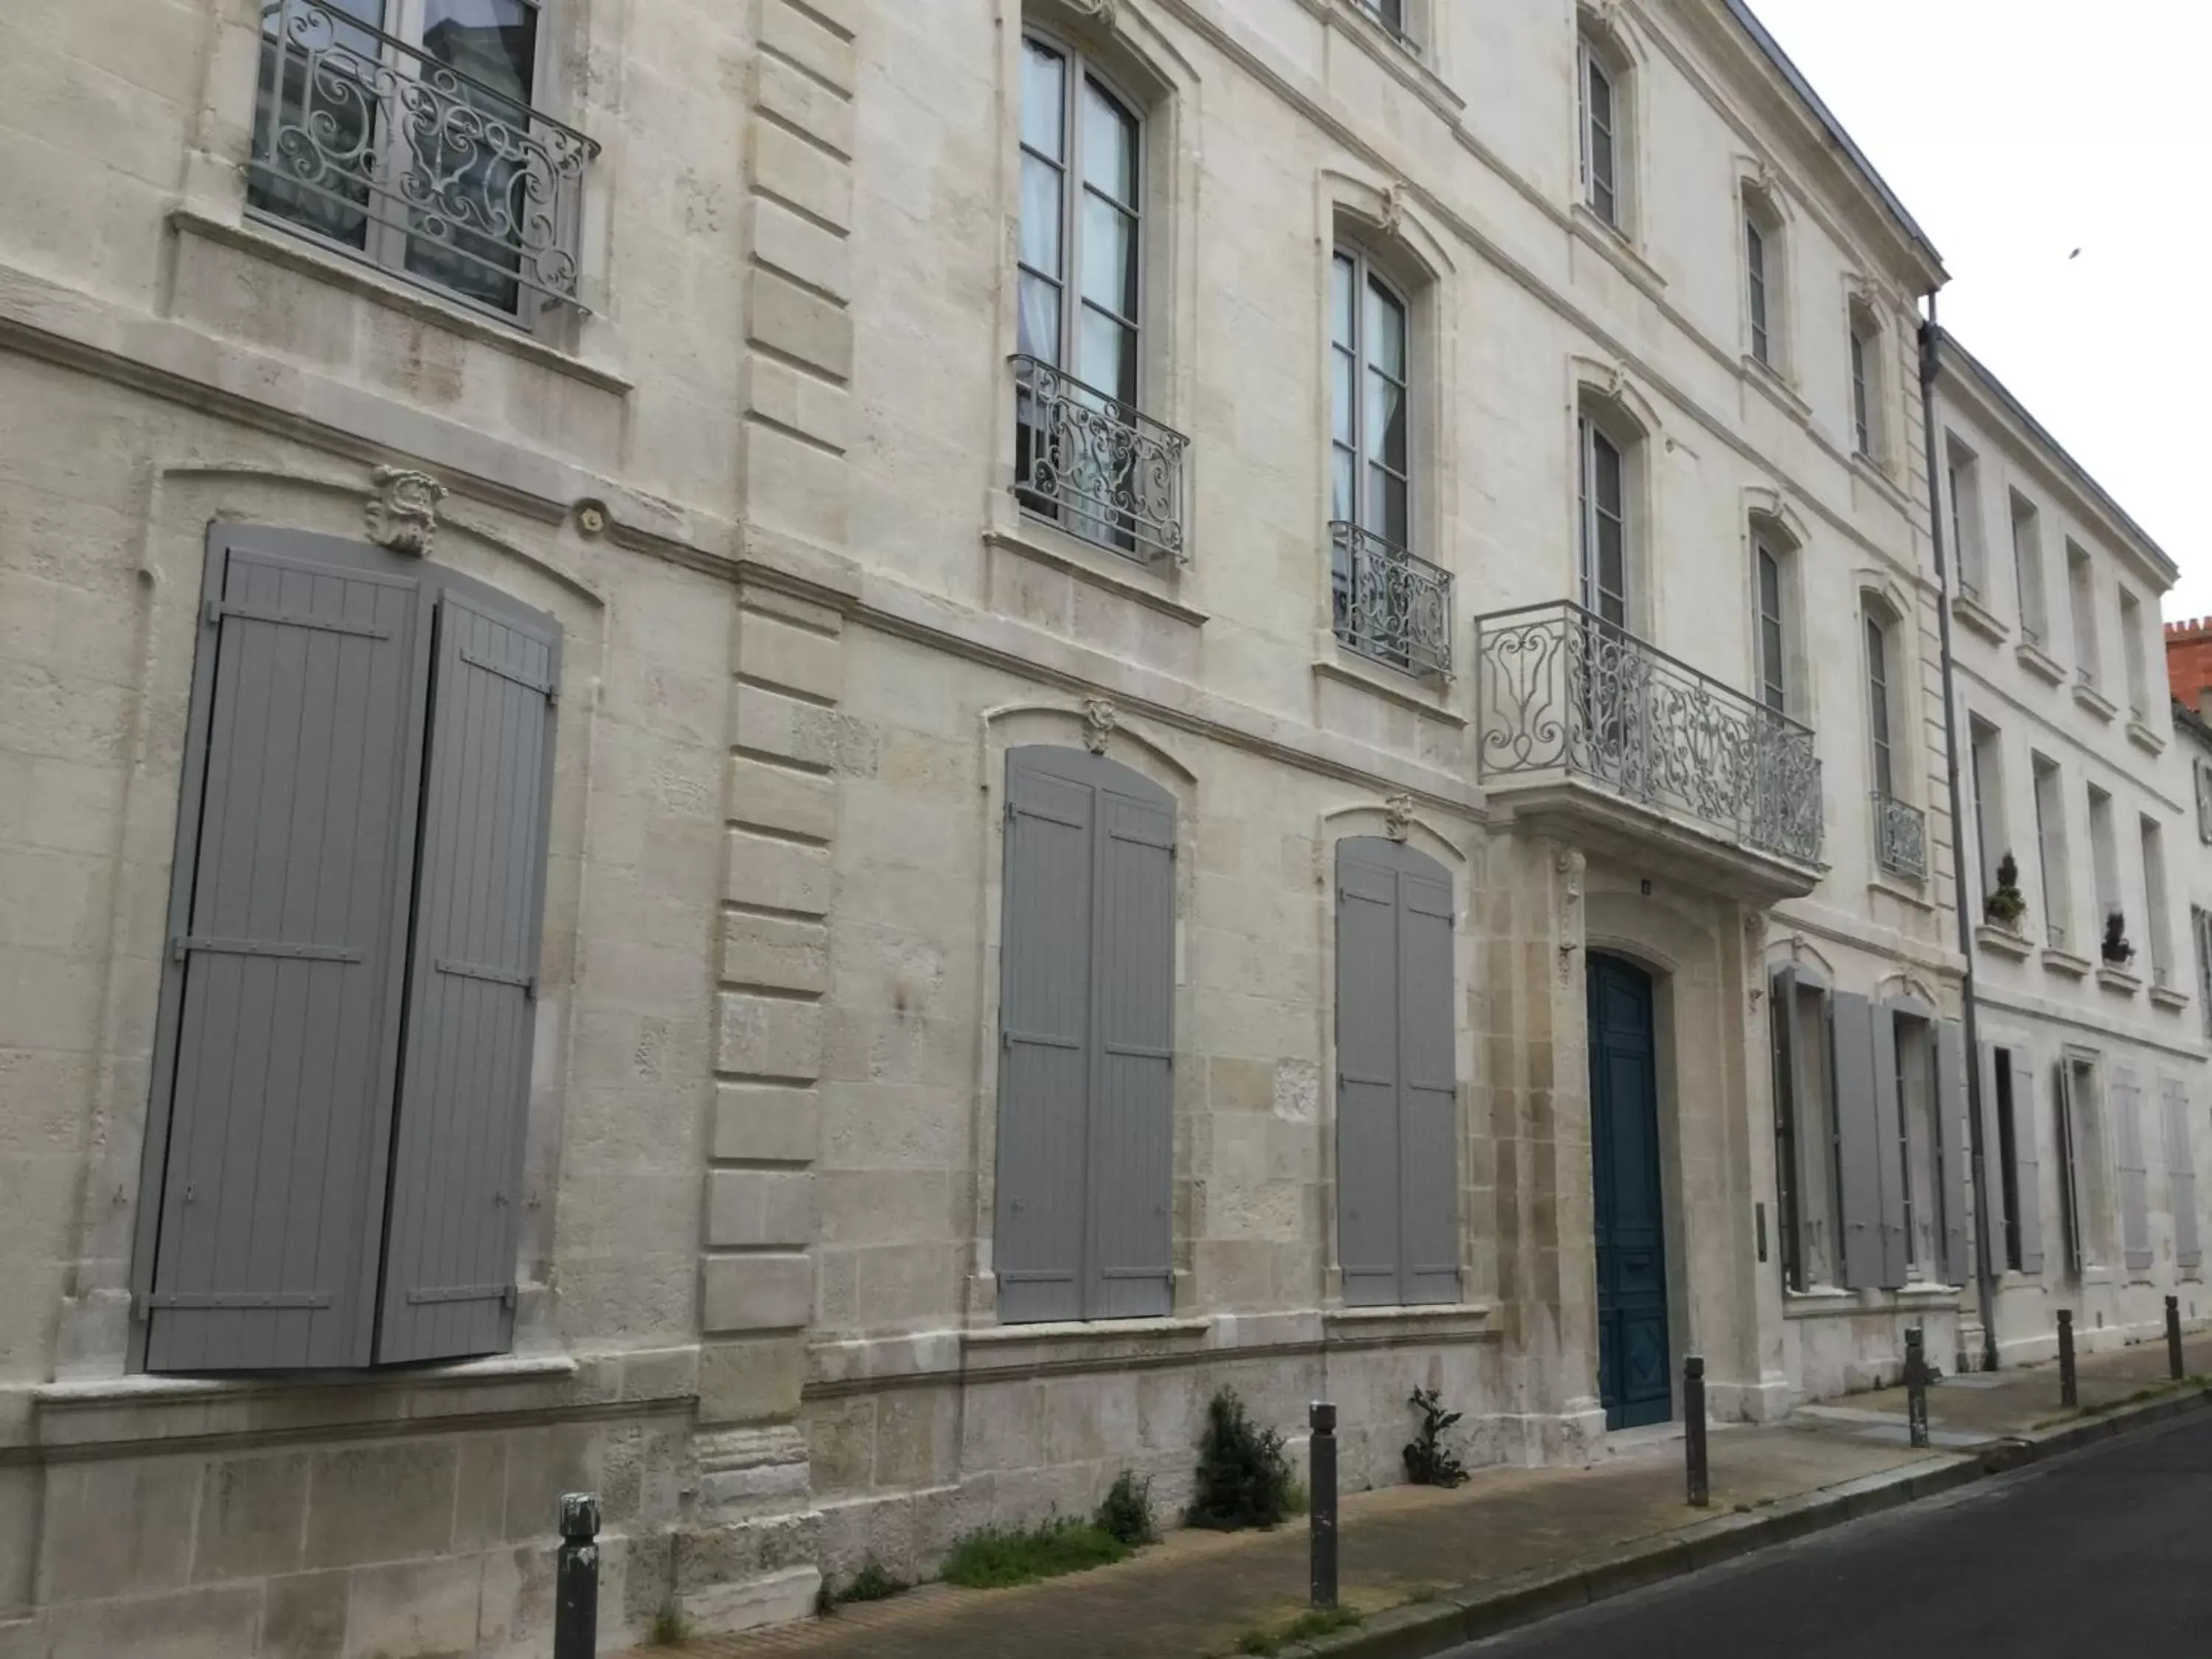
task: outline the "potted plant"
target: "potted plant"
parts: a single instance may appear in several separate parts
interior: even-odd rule
[[[2124,968],[2135,956],[2135,948],[2124,937],[2124,918],[2123,913],[2116,909],[2108,915],[2101,947],[2103,957],[2106,963],[2116,968]]]
[[[2015,858],[2008,850],[2002,858],[1996,870],[1996,884],[1984,899],[1985,920],[2009,931],[2018,932],[2021,919],[2026,909],[2026,902],[2019,885],[2019,872]]]

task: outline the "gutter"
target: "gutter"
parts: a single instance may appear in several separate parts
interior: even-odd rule
[[[1984,1125],[1972,913],[1964,875],[1963,812],[1948,568],[1943,537],[1934,395],[1943,335],[1936,319],[1937,295],[1932,288],[1926,295],[1927,317],[1920,330],[1920,376],[1926,471],[1929,493],[1931,543],[1938,592],[1940,659],[1948,794],[1954,859],[1954,898],[1963,969],[1961,989],[1969,1147],[1972,1166],[1976,1231],[1976,1288],[1984,1336],[1983,1370],[1995,1371],[2000,1365],[1994,1315],[1994,1281],[1988,1195],[1991,1190]]]

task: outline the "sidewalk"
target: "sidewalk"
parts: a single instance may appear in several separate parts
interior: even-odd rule
[[[2097,1433],[2134,1413],[2169,1410],[2204,1391],[2167,1384],[2162,1343],[2082,1359],[2081,1414],[2061,1412],[2056,1365],[1946,1380],[1930,1392],[1930,1417],[1944,1443],[1917,1453],[1906,1443],[1904,1390],[1887,1390],[1802,1412],[1784,1425],[1716,1428],[1711,1437],[1711,1510],[1685,1505],[1680,1440],[1638,1437],[1588,1470],[1486,1468],[1454,1492],[1401,1486],[1345,1498],[1340,1530],[1342,1601],[1371,1616],[1367,1633],[1396,1655],[1439,1651],[1465,1634],[1517,1622],[1933,1492]],[[1272,1534],[1214,1534],[1180,1530],[1124,1565],[1012,1590],[972,1591],[937,1585],[817,1620],[687,1644],[686,1659],[803,1655],[813,1659],[1186,1659],[1232,1653],[1249,1632],[1280,1629],[1305,1607],[1306,1528],[1295,1524]],[[2212,1371],[2212,1334],[2189,1344],[2186,1367],[2197,1377]],[[623,1659],[667,1659],[668,1650],[643,1649]],[[1383,1645],[1338,1638],[1351,1650]],[[2123,1405],[2145,1389],[2160,1398]]]

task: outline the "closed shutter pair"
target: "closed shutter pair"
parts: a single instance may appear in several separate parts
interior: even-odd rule
[[[1849,1287],[1902,1288],[1910,1279],[1905,1209],[1906,1182],[1897,1060],[1896,1006],[1845,992],[1831,996],[1838,1195],[1840,1200],[1843,1283]],[[1934,1146],[1937,1192],[1921,1201],[1936,1203],[1942,1220],[1939,1268],[1946,1283],[1963,1284],[1970,1270],[1965,1221],[1966,1134],[1963,1103],[1963,1042],[1957,1021],[1935,1021],[1936,1069]]]
[[[2044,1272],[2045,1258],[2043,1241],[2039,1127],[2033,1067],[2023,1048],[1997,1047],[1985,1042],[1979,1046],[1988,1188],[1978,1194],[1978,1200],[1988,1207],[1990,1238],[1993,1250],[2002,1253],[2008,1224],[2016,1224],[2020,1250],[2020,1271],[2033,1277]],[[1998,1163],[2006,1144],[2000,1126],[1996,1069],[2001,1064],[2008,1073],[2013,1122],[2012,1190],[2017,1198],[2018,1215],[2013,1216],[2007,1206],[2005,1185]]]
[[[185,1371],[355,1366],[499,1352],[511,1342],[522,1157],[532,1038],[560,634],[552,620],[456,573],[337,538],[234,525],[211,528],[186,748],[134,1276],[147,1369]]]

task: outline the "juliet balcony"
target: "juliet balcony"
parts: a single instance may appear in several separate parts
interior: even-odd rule
[[[593,140],[530,106],[513,60],[520,48],[498,28],[454,22],[426,31],[421,47],[365,23],[341,0],[273,0],[261,8],[262,40],[248,179],[248,210],[324,246],[511,321],[529,325],[543,306],[580,307],[578,290],[585,175],[599,147]],[[506,88],[481,77],[506,69]]]
[[[1416,678],[1443,681],[1451,674],[1454,623],[1451,573],[1355,525],[1340,520],[1331,523],[1333,626],[1337,637],[1347,648]]]
[[[1185,463],[1189,441],[1185,435],[1142,414],[1129,403],[1096,388],[1033,356],[1011,358],[1016,392],[1015,495],[1024,510],[1092,544],[1145,563],[1186,562]]]
[[[1812,731],[1574,604],[1562,602],[1491,614],[1475,621],[1479,777],[1492,799],[1534,828],[1645,870],[1660,870],[1757,903],[1808,892],[1820,878],[1823,815],[1821,771]]]

